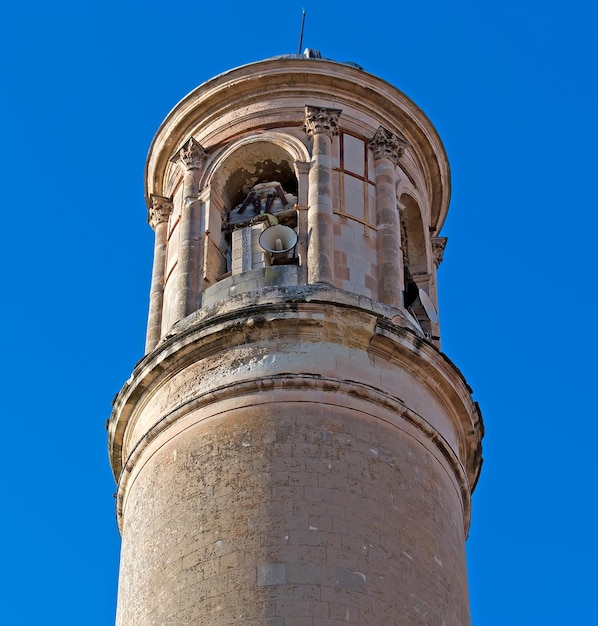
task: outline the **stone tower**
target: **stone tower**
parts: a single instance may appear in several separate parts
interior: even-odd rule
[[[481,466],[482,417],[461,373],[440,350],[436,274],[446,240],[439,236],[450,197],[449,165],[441,142],[429,120],[402,92],[356,65],[325,60],[309,49],[305,54],[273,58],[229,71],[203,84],[177,104],[160,127],[150,149],[146,169],[146,198],[155,244],[146,352],[115,400],[109,427],[109,455],[118,486],[116,508],[122,543],[117,622],[119,626],[330,625],[465,625],[470,623],[464,546],[470,519],[470,500]]]

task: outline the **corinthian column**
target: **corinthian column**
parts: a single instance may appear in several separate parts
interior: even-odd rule
[[[374,151],[374,161],[376,192],[377,238],[378,292],[378,297],[381,302],[396,307],[402,306],[403,274],[403,261],[401,247],[400,222],[397,206],[395,169],[407,143],[389,131],[380,126],[376,132],[369,146]]]
[[[308,279],[310,283],[326,282],[331,284],[334,278],[333,263],[333,214],[332,191],[332,137],[338,134],[338,120],[341,110],[306,106],[304,130],[311,136],[313,141],[309,175],[308,208]]]
[[[173,204],[171,199],[151,194],[150,199],[150,206],[148,210],[148,222],[155,233],[154,253],[150,296],[150,300],[146,341],[146,353],[150,352],[157,344],[161,335],[165,265],[165,254],[168,224],[168,220],[173,208]]]
[[[178,321],[197,309],[199,305],[200,263],[201,258],[200,251],[201,233],[199,191],[199,181],[201,170],[201,166],[205,157],[204,148],[192,137],[171,160],[182,168],[184,172],[182,213],[180,224],[180,237],[179,244],[177,282],[173,314],[173,321]]]

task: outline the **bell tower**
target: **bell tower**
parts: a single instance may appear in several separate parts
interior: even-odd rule
[[[465,554],[472,491],[479,476],[483,428],[480,413],[460,372],[440,349],[436,275],[446,241],[440,234],[450,199],[449,167],[441,141],[427,117],[401,91],[353,64],[332,62],[307,53],[273,58],[229,71],[201,85],[175,106],[158,130],[149,151],[145,180],[149,222],[156,235],[145,354],[116,398],[109,424],[109,454],[117,485],[117,518],[122,540],[117,621],[118,626],[331,625],[470,625]]]

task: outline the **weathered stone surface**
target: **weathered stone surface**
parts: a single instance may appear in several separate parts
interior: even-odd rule
[[[399,597],[408,589],[440,615],[454,610],[460,624],[468,623],[464,542],[468,524],[470,487],[479,469],[476,432],[478,415],[459,373],[434,348],[398,326],[379,326],[379,317],[361,307],[350,308],[322,300],[326,290],[312,290],[318,302],[271,303],[277,290],[269,289],[266,296],[232,300],[215,315],[198,317],[138,366],[137,373],[114,407],[124,427],[120,455],[124,467],[119,484],[118,509],[122,523],[123,543],[119,623],[163,624],[184,598],[196,597],[177,618],[220,624],[243,616],[243,602],[229,598],[213,617],[213,599],[243,589],[245,594],[270,589],[258,619],[290,616],[284,611],[309,610],[312,617],[330,615],[330,604],[356,608],[361,625],[380,618],[372,609],[373,597],[389,604],[379,611],[400,621]],[[176,582],[176,590],[161,595],[149,615],[142,618],[159,580]],[[307,584],[319,600],[281,602],[287,594],[307,594]],[[335,590],[341,595],[333,600],[321,599]],[[279,299],[288,299],[289,289],[278,290]]]
[[[407,424],[391,426],[388,422],[365,417],[360,411],[329,406],[335,395],[332,391],[308,401],[257,402],[243,409],[233,407],[210,417],[200,410],[185,418],[182,432],[175,434],[165,431],[144,456],[143,469],[132,478],[124,509],[120,623],[167,624],[169,615],[177,615],[178,623],[221,624],[241,620],[248,608],[242,598],[251,597],[256,619],[301,615],[329,617],[332,604],[355,608],[361,617],[356,623],[374,624],[372,599],[387,600],[390,624],[401,614],[397,604],[402,595],[412,611],[424,604],[441,616],[455,610],[460,623],[467,623],[467,599],[463,525],[459,490],[449,478],[450,469],[421,434]],[[178,614],[183,598],[187,609]],[[221,609],[213,616],[215,602]]]

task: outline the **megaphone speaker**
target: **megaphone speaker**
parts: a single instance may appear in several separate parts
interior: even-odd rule
[[[259,244],[264,250],[274,255],[288,252],[294,248],[297,242],[297,234],[293,229],[284,225],[279,224],[269,227],[263,230],[259,237]]]

